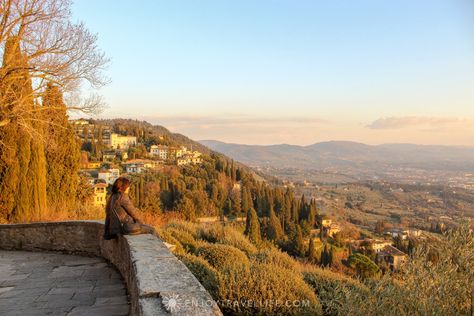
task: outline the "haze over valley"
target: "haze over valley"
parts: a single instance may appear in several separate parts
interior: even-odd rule
[[[405,183],[421,183],[426,184],[433,183],[450,185],[450,186],[474,189],[474,147],[397,144],[369,145],[354,142],[342,141],[334,141],[317,143],[307,146],[289,145],[285,144],[277,145],[248,145],[227,143],[211,140],[203,140],[199,142],[212,149],[223,153],[236,160],[265,171],[270,174],[295,181],[310,181],[324,183],[338,183],[380,179]]]

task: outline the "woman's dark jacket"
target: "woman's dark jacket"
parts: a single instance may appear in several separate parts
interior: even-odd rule
[[[136,209],[127,194],[121,193],[114,193],[110,198],[110,200],[106,208],[106,215],[104,237],[106,239],[116,238],[117,234],[122,234],[122,223],[130,223],[139,222]]]

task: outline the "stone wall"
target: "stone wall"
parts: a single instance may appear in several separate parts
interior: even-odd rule
[[[9,250],[48,251],[56,251],[104,257],[116,267],[122,275],[130,295],[132,315],[223,315],[209,294],[184,264],[175,257],[157,237],[148,234],[131,236],[123,236],[116,240],[106,241],[102,239],[103,223],[96,221],[70,221],[64,222],[0,225],[0,249]]]

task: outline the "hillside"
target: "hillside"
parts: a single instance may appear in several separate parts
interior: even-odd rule
[[[437,146],[406,144],[395,144],[369,145],[353,142],[338,141],[322,142],[307,146],[289,145],[285,144],[264,146],[260,145],[247,145],[226,143],[212,140],[203,140],[199,142],[234,159],[253,166],[266,166],[282,168],[333,169],[370,170],[379,171],[389,168],[414,168],[428,170],[469,171],[474,167],[474,148],[470,147],[442,146]]]
[[[170,144],[180,144],[209,155],[212,151],[204,145],[191,139],[184,135],[177,133],[172,133],[166,128],[160,125],[153,125],[149,122],[129,119],[122,119],[119,118],[115,119],[108,119],[94,120],[95,123],[113,128],[119,133],[141,137],[149,142],[162,136],[164,136],[166,142]]]

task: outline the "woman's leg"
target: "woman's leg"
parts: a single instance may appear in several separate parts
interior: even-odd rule
[[[140,223],[140,233],[143,234],[152,234],[156,236],[158,236],[154,227],[152,226]]]

